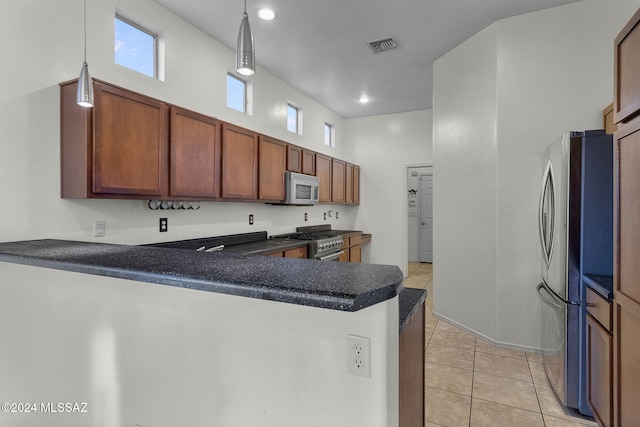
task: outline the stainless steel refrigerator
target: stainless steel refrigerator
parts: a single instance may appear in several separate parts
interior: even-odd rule
[[[586,393],[586,310],[584,274],[611,275],[613,270],[613,146],[612,137],[601,130],[580,132],[569,132],[547,148],[540,197],[538,220],[542,253],[542,282],[537,286],[538,296],[545,302],[541,306],[543,355],[545,372],[558,399],[566,406],[577,410],[584,415],[591,415]]]

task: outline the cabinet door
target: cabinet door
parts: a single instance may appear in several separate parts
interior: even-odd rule
[[[346,191],[345,195],[346,203],[353,204],[354,200],[353,185],[353,175],[354,165],[347,163],[346,166],[346,173],[345,177],[346,177],[345,191]]]
[[[640,24],[640,10],[638,10],[617,36],[614,43],[615,48],[614,55],[614,122],[617,123],[626,121],[630,119],[640,111],[640,75],[637,71],[640,67]]]
[[[353,176],[353,203],[355,204],[359,204],[360,200],[360,167],[356,165],[354,165]]]
[[[338,259],[339,262],[349,262],[349,249],[343,249],[343,253],[341,254],[340,255]]]
[[[302,156],[303,148],[289,144],[287,150],[287,170],[293,172],[298,173],[302,173]]]
[[[319,180],[319,203],[331,203],[332,178],[331,174],[332,170],[332,166],[331,157],[316,153],[316,175]]]
[[[93,192],[105,194],[140,195],[159,196],[166,194],[167,126],[167,110],[165,104],[156,100],[118,88],[95,82],[94,102],[93,179]]]
[[[349,262],[356,263],[360,263],[361,261],[361,246],[354,246],[350,248],[349,249]]]
[[[216,198],[220,196],[220,125],[215,119],[177,107],[171,107],[170,130],[170,172],[169,195],[177,197],[189,197]]]
[[[259,200],[285,201],[285,170],[287,158],[287,144],[283,142],[261,135],[260,134],[259,141]]]
[[[587,315],[587,395],[588,401],[600,426],[607,427],[612,425],[613,408],[612,365],[613,361],[612,356],[613,345],[611,336],[608,331],[601,326],[591,315]]]
[[[316,175],[316,153],[310,150],[302,149],[302,173],[309,175]]]
[[[222,188],[222,198],[245,200],[257,200],[258,194],[257,188],[258,184],[258,138],[257,134],[246,129],[234,126],[227,123],[222,123],[222,150],[221,154],[222,158],[222,176],[221,180]]]
[[[331,199],[333,203],[345,203],[346,199],[345,195],[346,175],[346,164],[344,161],[336,159],[332,159],[332,186]]]

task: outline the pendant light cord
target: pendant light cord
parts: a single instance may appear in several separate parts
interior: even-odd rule
[[[246,0],[244,0],[244,13],[246,13]]]
[[[87,41],[87,23],[86,4],[86,0],[84,0],[84,61],[86,64]]]

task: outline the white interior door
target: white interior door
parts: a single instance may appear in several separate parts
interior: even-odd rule
[[[433,176],[430,172],[429,174],[419,174],[419,215],[420,233],[419,240],[420,262],[427,262],[431,263],[433,260]]]

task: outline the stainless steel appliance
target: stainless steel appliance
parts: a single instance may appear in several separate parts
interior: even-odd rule
[[[290,205],[311,205],[318,204],[319,200],[319,181],[318,177],[314,176],[296,173],[288,171],[285,174],[285,185],[286,197],[285,204]]]
[[[601,130],[580,132],[570,132],[549,146],[546,151],[546,161],[540,194],[538,223],[542,253],[542,282],[537,285],[538,294],[542,301],[542,337],[544,369],[556,395],[565,406],[576,409],[583,414],[592,415],[587,403],[586,386],[586,316],[585,287],[582,276],[588,274],[612,275],[613,266],[613,148],[612,137]]]
[[[318,226],[297,227],[295,233],[273,236],[270,238],[279,239],[284,239],[305,240],[310,241],[309,248],[309,258],[324,261],[331,261],[338,260],[344,252],[342,249],[344,242],[341,234],[331,230],[330,225],[322,225]]]

